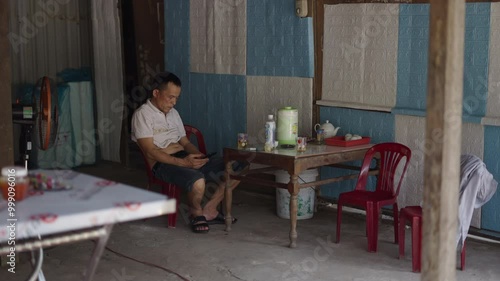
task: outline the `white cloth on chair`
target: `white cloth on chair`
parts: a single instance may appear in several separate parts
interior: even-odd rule
[[[487,169],[483,161],[479,158],[473,155],[461,155],[461,173],[459,199],[459,204],[458,217],[459,215],[456,244],[461,249],[465,241],[470,226],[474,208],[479,208],[489,201],[495,193],[497,188],[498,183]]]

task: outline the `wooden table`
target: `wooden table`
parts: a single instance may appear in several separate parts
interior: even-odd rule
[[[254,151],[231,148],[224,148],[224,160],[226,167],[225,174],[227,179],[250,180],[254,183],[279,188],[286,188],[290,193],[290,242],[289,246],[292,248],[296,247],[297,233],[296,229],[297,221],[297,198],[300,188],[304,188],[312,186],[318,187],[321,185],[352,178],[356,178],[358,174],[354,174],[311,182],[299,184],[298,177],[303,171],[308,169],[326,166],[331,166],[349,169],[359,169],[359,167],[344,165],[339,163],[363,159],[366,152],[373,144],[370,144],[348,147],[308,144],[306,152],[298,152],[294,149],[278,149],[271,152],[266,152],[261,148]],[[290,182],[285,184],[254,177],[250,176],[259,173],[274,171],[282,168],[290,174]],[[230,231],[232,223],[232,191],[229,187],[229,180],[225,190],[226,210],[226,231]],[[233,171],[232,164],[235,161],[245,161],[251,163],[256,163],[269,166],[265,168],[253,169],[238,173]],[[373,175],[379,172],[375,169],[369,173]]]

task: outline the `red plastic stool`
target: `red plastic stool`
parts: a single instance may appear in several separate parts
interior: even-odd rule
[[[413,272],[420,272],[421,266],[421,252],[422,230],[422,208],[419,206],[408,206],[400,210],[399,229],[399,258],[402,259],[404,258],[405,243],[405,228],[406,220],[411,221],[412,235],[412,268]],[[460,269],[463,270],[465,269],[465,242],[460,255],[461,261],[461,265]]]

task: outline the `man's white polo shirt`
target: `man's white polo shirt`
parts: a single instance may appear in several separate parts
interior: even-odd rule
[[[131,137],[133,141],[137,142],[137,139],[153,137],[154,144],[160,148],[164,148],[171,144],[179,141],[181,137],[186,136],[184,126],[177,110],[172,108],[166,115],[153,105],[149,98],[148,101],[136,110],[133,115],[131,125]]]

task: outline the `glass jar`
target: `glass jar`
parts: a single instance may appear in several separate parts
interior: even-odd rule
[[[318,129],[317,131],[316,129],[317,139],[317,144],[323,144],[324,142],[325,136],[324,129]]]
[[[25,198],[28,192],[29,184],[28,172],[24,167],[16,166],[8,166],[1,169],[0,186],[4,200],[8,200],[11,198],[10,200],[20,201]]]

